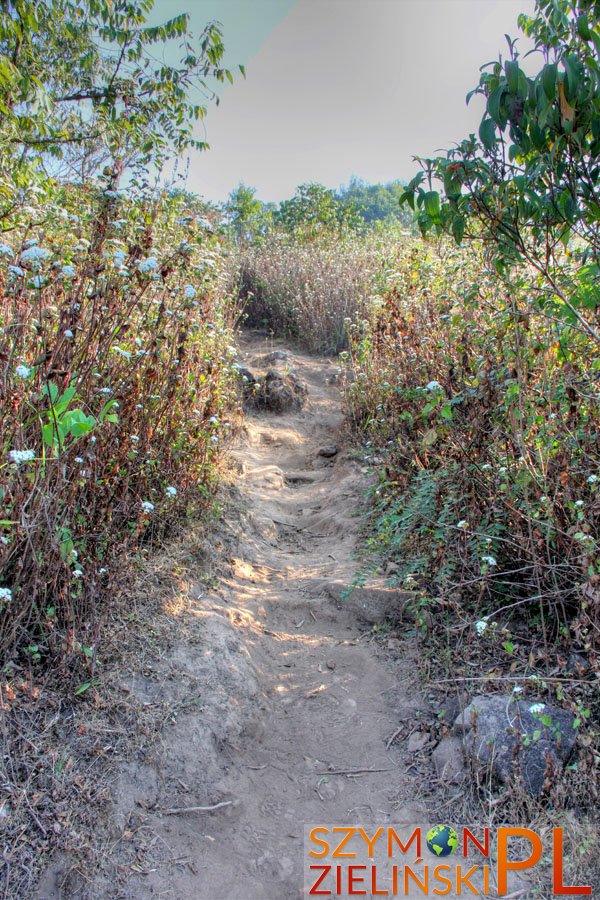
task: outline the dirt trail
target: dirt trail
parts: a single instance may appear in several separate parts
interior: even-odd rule
[[[337,447],[342,419],[338,389],[329,383],[334,363],[290,353],[287,362],[309,386],[309,403],[303,411],[289,414],[249,414],[245,431],[233,453],[239,465],[239,487],[245,507],[244,529],[230,567],[211,596],[198,596],[192,586],[189,614],[201,624],[201,638],[182,641],[158,669],[160,690],[174,695],[190,677],[204,698],[197,708],[185,701],[186,712],[165,729],[159,753],[125,767],[116,792],[115,826],[117,837],[105,858],[102,875],[78,896],[191,900],[294,900],[302,895],[303,824],[417,822],[421,811],[406,801],[412,795],[404,759],[395,743],[386,750],[386,743],[419,705],[410,653],[394,663],[364,638],[365,629],[348,609],[340,608],[314,588],[320,580],[351,581],[357,566],[353,559],[366,480],[364,469],[343,451],[330,458],[318,453],[323,447]],[[270,347],[256,339],[244,348],[245,363],[254,370]],[[216,811],[160,815],[159,810],[226,803]],[[42,889],[39,897],[67,896]],[[355,776],[332,773],[373,769]]]

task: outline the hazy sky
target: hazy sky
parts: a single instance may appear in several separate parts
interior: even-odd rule
[[[505,32],[517,36],[517,14],[533,9],[533,0],[157,0],[156,13],[167,17],[187,8],[196,31],[211,17],[222,20],[229,64],[245,63],[248,77],[223,90],[220,107],[211,107],[205,126],[211,150],[192,156],[187,186],[213,200],[222,200],[241,181],[255,187],[262,200],[279,200],[292,195],[297,184],[316,180],[334,188],[354,175],[373,182],[412,177],[415,167],[411,156],[431,154],[474,131],[481,117],[481,102],[465,106],[465,93],[477,84],[480,65],[506,52]]]

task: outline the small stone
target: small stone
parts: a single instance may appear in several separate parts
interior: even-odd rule
[[[327,659],[326,665],[329,670],[334,671],[336,667],[336,661],[332,659],[328,660]]]
[[[432,753],[432,762],[438,776],[446,783],[461,783],[466,773],[463,745],[461,739],[457,737],[450,737],[441,741]]]
[[[325,458],[331,458],[336,456],[339,452],[339,448],[333,446],[325,446],[320,448],[318,452],[318,456]]]
[[[429,742],[430,737],[428,733],[420,732],[416,732],[410,735],[407,748],[409,752],[416,752],[424,748]]]
[[[400,640],[397,638],[390,638],[387,642],[387,649],[392,650],[396,650],[400,648],[401,644]]]

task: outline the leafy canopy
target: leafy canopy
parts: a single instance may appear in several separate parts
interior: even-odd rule
[[[541,304],[599,341],[592,317],[599,305],[600,257],[600,4],[595,0],[537,0],[534,16],[520,15],[519,27],[534,43],[534,53],[541,63],[535,76],[528,76],[521,65],[517,42],[508,38],[508,57],[483,66],[479,84],[467,99],[476,94],[485,97],[486,109],[478,131],[442,157],[419,159],[422,169],[407,187],[401,199],[415,210],[421,232],[451,233],[459,244],[466,238],[482,238],[493,252],[497,271],[504,273],[522,265],[538,273],[542,289]]]
[[[70,145],[82,151],[101,145],[120,166],[161,164],[171,152],[179,153],[189,148],[206,148],[206,143],[195,136],[195,125],[205,117],[207,100],[215,97],[211,84],[233,79],[230,71],[222,66],[224,49],[220,24],[210,22],[197,40],[189,31],[189,14],[183,13],[160,25],[150,25],[148,19],[154,0],[6,0],[0,8],[0,153],[4,158],[45,154],[62,157]]]

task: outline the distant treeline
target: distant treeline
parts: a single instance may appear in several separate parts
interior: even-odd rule
[[[293,197],[278,204],[261,202],[255,195],[256,190],[241,183],[230,195],[224,209],[227,220],[238,238],[249,241],[273,230],[285,230],[297,236],[313,238],[321,234],[345,231],[361,231],[377,227],[382,223],[399,225],[410,229],[413,219],[412,214],[405,207],[401,207],[399,201],[406,187],[400,180],[382,184],[368,184],[357,178],[352,178],[348,184],[334,190],[317,183],[300,184]]]

